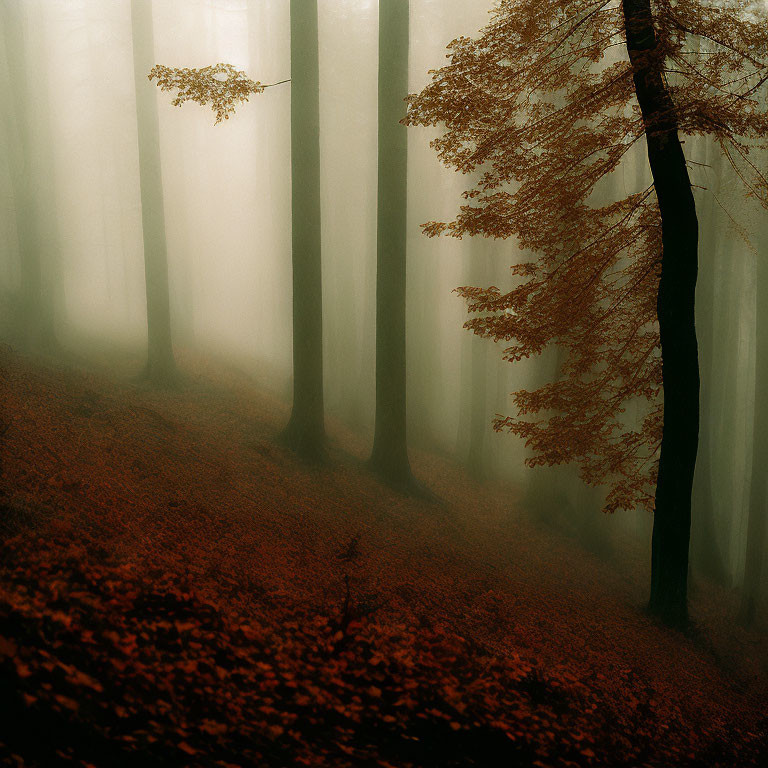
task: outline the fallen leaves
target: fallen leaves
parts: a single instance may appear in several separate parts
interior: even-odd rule
[[[259,508],[275,525],[269,529],[253,513],[220,548],[210,546],[211,537],[237,520],[224,509],[210,515],[194,505],[215,477],[220,456],[199,436],[189,437],[180,426],[157,447],[104,395],[88,449],[98,454],[102,440],[123,434],[113,464],[89,471],[88,493],[75,507],[69,497],[57,508],[35,478],[47,465],[39,460],[22,483],[28,504],[38,502],[51,513],[0,542],[0,713],[13,712],[14,720],[0,717],[0,754],[21,754],[30,764],[107,766],[125,764],[248,766],[492,766],[499,765],[588,766],[749,766],[766,744],[765,728],[743,707],[705,720],[670,694],[678,670],[669,668],[670,685],[633,666],[612,643],[617,617],[596,613],[587,600],[572,609],[582,625],[593,625],[592,677],[549,636],[516,611],[519,643],[506,638],[506,653],[497,652],[487,628],[493,618],[511,613],[504,581],[485,583],[459,559],[432,568],[417,557],[419,537],[410,535],[406,562],[423,570],[410,574],[405,598],[373,611],[356,611],[364,591],[380,590],[395,568],[384,569],[390,532],[368,527],[366,536],[381,535],[375,545],[355,546],[355,557],[338,558],[340,537],[316,554],[336,518],[300,495],[300,478],[289,497],[302,512],[294,527],[280,528],[291,517],[283,503]],[[31,385],[17,404],[27,420],[48,424],[39,435],[66,458],[67,437],[52,430],[57,393],[53,387],[41,394]],[[150,504],[157,494],[131,474],[131,454],[165,471],[160,478],[181,500],[180,512],[170,516]],[[353,569],[351,608],[345,614],[341,569]],[[191,482],[183,467],[191,455],[198,483],[185,498],[179,485]],[[711,682],[703,680],[685,696],[700,701]],[[238,497],[215,485],[212,491],[233,508]],[[570,635],[572,651],[587,644],[583,636]],[[539,581],[528,580],[523,587],[538,594]],[[172,439],[184,449],[174,461]],[[539,617],[553,609],[541,600]],[[66,474],[76,479],[76,463]]]

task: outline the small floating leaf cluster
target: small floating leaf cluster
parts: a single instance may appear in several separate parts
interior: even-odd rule
[[[258,94],[263,92],[266,86],[259,82],[250,80],[244,72],[227,63],[219,63],[199,69],[166,67],[162,65],[154,65],[148,76],[150,80],[156,79],[162,91],[178,91],[172,103],[176,107],[190,100],[205,106],[209,104],[216,115],[215,125],[227,119],[235,112],[236,104],[248,101],[251,94]]]

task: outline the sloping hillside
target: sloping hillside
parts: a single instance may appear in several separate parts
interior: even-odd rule
[[[258,391],[244,376],[213,374],[194,361],[189,379],[177,392],[159,393],[78,368],[29,361],[5,348],[0,352],[0,421],[3,425],[0,579],[0,759],[5,766],[162,766],[745,766],[765,764],[768,742],[765,639],[732,627],[728,594],[692,604],[698,628],[687,637],[660,627],[642,613],[644,553],[630,550],[616,562],[603,562],[554,532],[535,527],[525,516],[514,489],[481,487],[448,461],[417,454],[414,468],[439,498],[433,501],[403,498],[378,484],[361,466],[367,444],[335,425],[328,466],[305,467],[272,441],[286,415],[284,406]]]

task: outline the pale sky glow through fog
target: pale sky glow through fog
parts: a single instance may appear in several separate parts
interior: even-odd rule
[[[54,297],[60,335],[75,347],[90,338],[141,347],[146,339],[145,297],[130,7],[128,0],[25,0],[24,69],[28,78],[29,126],[18,126],[10,109],[0,124],[0,286],[8,292],[18,284],[18,259],[8,152],[20,130],[26,130],[32,151],[33,190],[44,212],[41,222],[49,288]],[[177,346],[214,355],[245,369],[270,389],[287,398],[291,380],[290,84],[277,86],[239,106],[235,117],[216,127],[212,111],[189,102],[178,109],[148,80],[145,87],[155,89],[159,112],[173,329]],[[374,407],[374,310],[376,258],[377,3],[372,0],[320,0],[321,118],[325,383],[328,414],[366,432],[372,429]],[[537,361],[511,366],[501,361],[501,346],[473,339],[461,327],[466,317],[463,302],[451,291],[467,283],[473,254],[489,262],[487,284],[511,288],[508,266],[519,258],[514,242],[480,243],[423,237],[419,224],[455,213],[468,180],[440,166],[428,143],[436,131],[418,128],[409,133],[408,330],[410,427],[414,443],[448,453],[463,451],[472,344],[487,347],[487,418],[495,472],[514,479],[525,477],[523,448],[514,437],[490,434],[490,422],[495,413],[514,413],[507,393],[536,383]],[[290,77],[288,0],[154,0],[155,63],[178,67],[201,67],[221,61],[245,70],[250,78],[270,84]],[[727,490],[735,522],[728,546],[733,574],[741,568],[754,386],[754,256],[729,228],[722,207],[702,201],[703,247],[716,264],[715,313],[723,319],[715,350],[739,345],[740,361],[725,408],[733,420],[733,447],[719,457],[717,483]],[[415,92],[427,82],[427,71],[443,64],[446,44],[458,35],[473,35],[486,21],[490,0],[412,0],[410,89]],[[642,177],[637,156],[615,181],[622,190]],[[7,50],[0,48],[0,92],[9,93]],[[720,200],[729,205],[728,175],[722,169],[717,179]],[[689,150],[704,161],[708,149],[703,142],[692,142]]]

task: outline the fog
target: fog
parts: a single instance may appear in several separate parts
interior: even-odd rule
[[[26,246],[38,255],[43,313],[49,313],[58,344],[74,353],[110,347],[141,357],[146,345],[147,323],[131,9],[129,0],[4,0],[0,6],[0,90],[4,112],[0,124],[0,281],[5,339],[20,345],[16,319],[25,302],[20,254]],[[248,373],[263,387],[289,402],[292,376],[290,83],[273,86],[238,107],[235,117],[216,126],[212,112],[194,104],[172,107],[170,96],[144,80],[157,105],[173,341],[179,357],[201,356]],[[493,415],[514,413],[509,393],[549,378],[556,351],[513,365],[502,360],[502,345],[475,338],[463,328],[467,308],[453,290],[465,284],[513,286],[509,266],[522,258],[514,242],[424,237],[420,224],[453,216],[468,179],[440,165],[429,143],[438,129],[412,128],[408,134],[407,372],[409,440],[412,448],[453,457],[485,480],[544,484],[565,527],[619,526],[647,543],[651,519],[644,509],[602,520],[601,494],[582,487],[573,468],[526,469],[526,449],[516,437],[491,431]],[[370,0],[321,0],[319,17],[324,391],[327,418],[371,439],[375,409],[375,347],[378,4]],[[768,233],[765,211],[742,199],[733,173],[704,140],[689,141],[701,226],[698,322],[702,352],[704,407],[696,499],[711,498],[712,528],[709,532],[694,511],[693,545],[714,534],[730,587],[739,587],[744,569],[755,413],[755,307],[768,299],[756,274],[756,258],[765,256]],[[154,63],[182,68],[226,62],[269,85],[291,77],[288,0],[153,0]],[[488,19],[489,0],[412,0],[409,90],[419,91],[445,59],[445,46],[457,36],[474,34]],[[611,183],[632,192],[645,171],[640,152]]]
[[[0,0],[0,765],[147,766],[466,768],[471,766],[744,768],[768,766],[768,471],[768,0]]]

